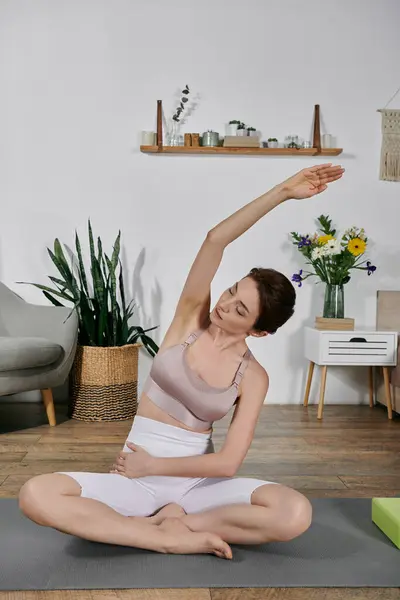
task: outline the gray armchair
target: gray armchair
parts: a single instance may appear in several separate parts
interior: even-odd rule
[[[41,390],[42,397],[50,426],[56,425],[52,388],[62,385],[68,376],[74,359],[77,344],[78,320],[75,312],[66,321],[71,309],[62,307],[33,305],[27,302],[0,282],[0,396],[35,390]]]

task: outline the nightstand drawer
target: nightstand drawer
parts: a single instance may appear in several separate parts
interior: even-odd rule
[[[390,333],[360,332],[349,331],[347,332],[323,332],[320,339],[320,355],[323,363],[327,363],[346,364],[350,363],[367,364],[395,364],[396,360],[395,352],[397,344],[396,335],[391,332]]]

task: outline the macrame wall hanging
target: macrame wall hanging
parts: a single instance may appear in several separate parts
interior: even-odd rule
[[[397,95],[400,91],[400,87],[388,102],[384,108],[378,110],[382,115],[382,142],[380,168],[380,179],[387,181],[400,181],[400,109],[391,109],[387,108],[390,103]]]

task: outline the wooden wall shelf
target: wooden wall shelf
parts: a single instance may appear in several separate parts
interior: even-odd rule
[[[149,154],[171,154],[180,155],[184,154],[193,155],[241,155],[264,156],[337,156],[344,151],[340,148],[321,148],[320,122],[320,109],[319,105],[315,105],[314,109],[313,148],[271,148],[249,147],[219,147],[167,146],[163,146],[162,107],[162,100],[157,100],[157,144],[154,146],[140,146],[140,151]]]
[[[273,155],[280,156],[313,156],[317,155],[322,156],[336,156],[342,153],[343,150],[339,148],[331,148],[318,150],[318,148],[302,148],[298,149],[286,148],[282,148],[234,147],[201,147],[179,146],[140,146],[141,152],[149,154],[195,154],[199,155],[203,154],[210,155],[238,155],[269,156]]]

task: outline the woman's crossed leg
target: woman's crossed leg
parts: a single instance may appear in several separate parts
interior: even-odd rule
[[[187,514],[181,520],[194,532],[213,531],[226,542],[232,544],[260,544],[275,541],[289,541],[301,535],[310,527],[312,518],[312,507],[308,499],[297,491],[282,485],[255,479],[238,477],[239,478],[206,479],[189,491],[182,499],[180,503]]]
[[[143,515],[152,515],[159,507],[155,506],[153,496],[136,481],[117,474],[77,473],[76,476],[92,484],[93,493],[82,496],[82,486],[75,478],[63,473],[54,473],[36,476],[25,483],[20,490],[19,505],[24,514],[39,525],[51,527],[65,533],[96,542],[130,546],[163,553],[187,554],[204,553],[212,553],[222,558],[231,558],[232,554],[228,545],[216,534],[205,532],[193,532],[178,518],[170,516],[177,510],[169,507],[163,516],[159,514],[152,518],[147,518]],[[130,517],[127,509],[122,506],[124,501],[129,501],[133,508]],[[98,487],[95,493],[93,483]],[[105,497],[102,501],[95,497]],[[108,504],[103,501],[107,499]]]

